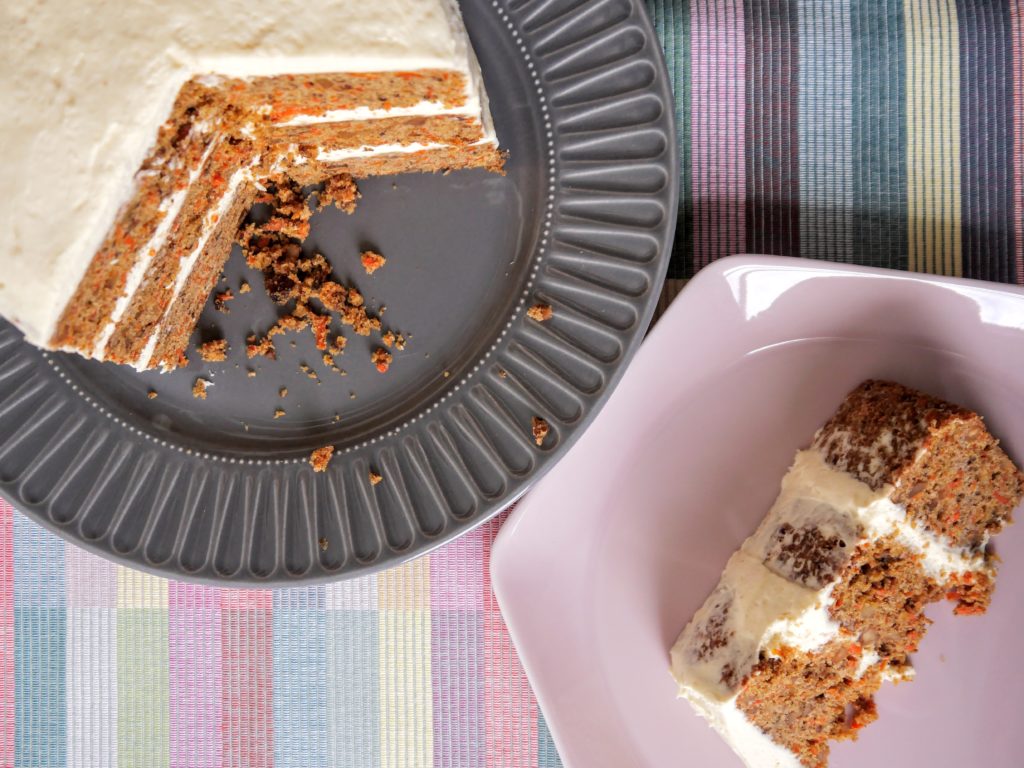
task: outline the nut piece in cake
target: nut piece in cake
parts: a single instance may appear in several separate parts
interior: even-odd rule
[[[201,358],[207,362],[215,362],[224,361],[227,355],[228,347],[226,340],[222,339],[217,339],[206,342],[199,346],[198,350]]]
[[[538,446],[541,446],[550,430],[549,423],[541,417],[533,416],[531,422],[531,428],[533,439]]]
[[[335,449],[333,445],[327,445],[313,451],[309,460],[312,467],[315,472],[321,472],[325,471],[333,455]]]
[[[376,348],[371,355],[371,361],[375,366],[379,373],[383,373],[387,372],[392,361],[392,354],[381,348]]]
[[[527,315],[532,319],[538,322],[543,322],[549,320],[553,315],[553,308],[548,304],[538,303],[527,309]]]
[[[386,264],[386,259],[383,255],[371,250],[361,252],[360,260],[362,265],[367,274],[371,275]]]
[[[197,378],[194,383],[192,390],[193,397],[199,399],[205,400],[207,397],[207,388],[210,384],[210,382],[202,378]]]

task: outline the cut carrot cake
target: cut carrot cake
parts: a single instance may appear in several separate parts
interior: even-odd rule
[[[994,588],[995,557],[986,549],[991,535],[998,533],[1021,498],[1024,478],[974,412],[894,383],[869,380],[850,393],[807,450],[799,451],[765,520],[730,559],[718,585],[681,634],[671,651],[671,668],[680,692],[722,736],[749,767],[826,766],[830,740],[855,738],[859,729],[876,718],[873,696],[884,680],[905,680],[914,674],[909,660],[930,623],[922,611],[928,603],[949,599],[957,614],[983,613]]]
[[[178,366],[198,316],[228,256],[240,222],[258,194],[275,180],[312,185],[340,175],[354,177],[478,167],[500,172],[504,161],[492,126],[480,72],[455,0],[287,0],[257,7],[224,0],[183,0],[143,5],[45,0],[7,7],[2,60],[9,113],[0,124],[5,153],[0,220],[11,237],[5,250],[0,310],[33,344],[145,368]]]

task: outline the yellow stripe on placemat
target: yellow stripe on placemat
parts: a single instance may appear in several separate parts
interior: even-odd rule
[[[430,558],[422,557],[407,564],[381,573],[377,579],[378,600],[380,715],[380,738],[381,768],[400,768],[406,766],[433,765],[433,695],[431,677]]]
[[[906,0],[904,7],[906,31],[906,57],[908,246],[908,266],[909,270],[958,276],[962,274],[960,161],[959,78],[959,38],[955,0]]]

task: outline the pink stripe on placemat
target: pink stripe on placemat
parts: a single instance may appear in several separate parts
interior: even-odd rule
[[[222,634],[219,589],[170,581],[168,588],[169,634],[170,736],[170,763],[173,768],[221,765],[221,711],[222,667],[221,650]]]
[[[455,766],[472,765],[479,747],[486,739],[484,693],[484,597],[482,585],[487,562],[484,555],[486,532],[477,529],[438,549],[430,555],[431,662],[433,709],[433,762],[435,766]]]
[[[746,251],[745,86],[744,8],[740,0],[691,0],[691,42],[692,80],[691,90],[692,170],[694,268],[699,269],[714,259]]]
[[[1013,100],[1013,213],[1015,282],[1024,285],[1024,0],[1012,0],[1010,7],[1012,46],[1012,78]]]
[[[236,590],[224,589],[219,592],[222,658],[221,687],[221,744],[223,768],[272,768],[274,755],[272,689],[273,634],[272,629],[273,593],[265,590]]]
[[[0,766],[10,766],[14,764],[15,752],[15,687],[14,664],[14,579],[13,536],[13,509],[4,501],[0,499]]]
[[[484,672],[485,676],[484,699],[486,729],[485,762],[487,767],[516,768],[531,768],[538,764],[537,740],[538,726],[538,708],[525,674],[512,643],[493,592],[488,567],[482,570],[485,607],[484,620]],[[482,526],[485,560],[489,563],[493,541],[507,516],[507,511]]]

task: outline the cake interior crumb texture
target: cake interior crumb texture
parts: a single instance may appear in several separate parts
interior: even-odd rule
[[[18,34],[4,33],[5,103],[24,119],[2,121],[0,132],[10,161],[3,177],[1,219],[14,238],[5,252],[5,280],[0,288],[0,312],[37,345],[147,369],[179,367],[199,314],[215,287],[247,211],[270,190],[320,184],[319,205],[351,211],[359,194],[353,179],[370,176],[480,168],[501,174],[504,161],[491,120],[482,76],[454,0],[284,0],[255,14],[234,0],[177,0],[155,6],[15,0],[9,11]],[[228,313],[234,293],[225,288],[216,295],[217,308]],[[250,353],[272,356],[272,346],[256,341]],[[308,226],[283,233],[301,242],[308,231]],[[63,226],[50,226],[53,209],[61,211]],[[385,260],[374,255],[366,270],[379,268]]]
[[[896,383],[870,379],[851,392],[805,450],[799,452],[766,519],[730,559],[715,590],[683,630],[669,655],[679,690],[751,768],[785,766],[826,767],[830,741],[856,738],[860,730],[878,717],[874,697],[884,681],[906,681],[914,675],[911,659],[931,624],[924,612],[928,605],[946,600],[959,615],[984,613],[992,600],[997,562],[991,543],[1021,501],[1024,478],[977,413]],[[907,733],[906,738],[924,738],[930,735]]]

